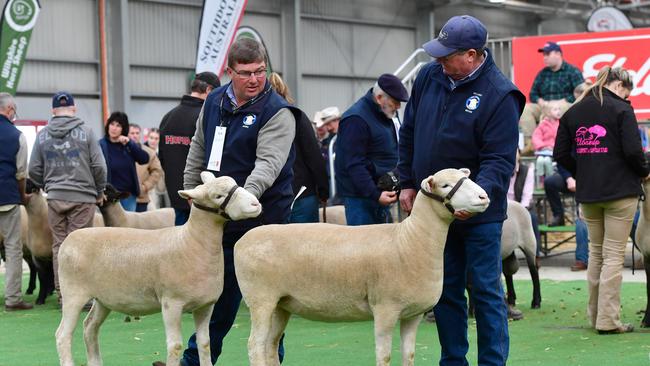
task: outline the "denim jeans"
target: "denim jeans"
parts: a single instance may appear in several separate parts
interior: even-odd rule
[[[588,231],[586,223],[583,219],[577,218],[575,223],[576,229],[576,244],[575,257],[576,261],[580,261],[586,264],[588,263],[589,253],[589,246]]]
[[[501,279],[500,241],[502,232],[502,222],[480,224],[463,224],[453,223],[450,228],[444,252],[444,278],[442,295],[434,310],[441,347],[441,366],[469,365],[466,356],[469,347],[468,334],[467,301],[465,291],[468,274],[472,279],[472,294],[475,306],[475,315],[478,337],[478,366],[496,365],[505,366],[509,351],[509,341],[507,311]]]
[[[179,226],[183,225],[187,222],[189,218],[190,210],[178,209],[174,208],[175,216],[175,226]]]
[[[376,201],[369,198],[357,197],[344,197],[345,213],[347,225],[352,226],[375,224],[380,224],[392,222],[389,208],[380,204]]]
[[[136,197],[132,195],[128,197],[120,200],[120,203],[124,209],[124,210],[134,212],[136,211]]]
[[[224,287],[222,293],[214,307],[209,324],[210,346],[211,358],[212,364],[216,364],[219,357],[222,351],[223,340],[231,328],[235,320],[242,298],[239,286],[237,282],[234,264],[234,242],[228,243],[224,242]],[[187,348],[184,352],[181,366],[199,366],[199,361],[198,350],[196,340],[196,332],[189,339]],[[284,356],[283,336],[279,344],[278,355],[281,363]],[[240,233],[239,238],[245,233]]]
[[[148,203],[136,203],[136,212],[146,212],[148,208]]]
[[[315,223],[319,222],[319,204],[318,199],[316,195],[311,195],[304,197],[300,198],[295,201],[291,212],[290,221],[292,223]]]

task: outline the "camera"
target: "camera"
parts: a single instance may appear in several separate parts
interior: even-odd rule
[[[400,190],[400,183],[399,179],[395,173],[390,171],[383,175],[378,179],[377,186],[381,191],[394,191],[396,192]]]

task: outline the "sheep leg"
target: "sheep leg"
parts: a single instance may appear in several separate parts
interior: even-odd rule
[[[265,354],[267,349],[266,343],[270,339],[269,335],[271,331],[272,323],[272,317],[275,310],[275,305],[271,306],[266,305],[258,306],[251,304],[249,304],[251,315],[251,330],[248,342],[248,349],[250,365],[253,366],[266,366],[266,360],[270,358]]]
[[[72,356],[72,337],[82,309],[86,302],[83,297],[75,296],[67,296],[62,305],[62,318],[59,326],[55,334],[57,351],[58,353],[61,366],[74,366],[74,362]]]
[[[214,306],[214,303],[195,310],[193,314],[196,330],[196,340],[199,356],[199,362],[201,366],[207,366],[211,365],[210,346],[209,323]]]
[[[414,366],[414,360],[416,340],[417,330],[419,324],[423,316],[417,316],[409,319],[402,319],[400,323],[401,344],[402,362],[402,366]]]
[[[25,294],[32,295],[34,291],[36,288],[36,282],[37,274],[38,272],[33,260],[31,254],[23,257],[23,258],[28,265],[29,269],[29,282],[28,287]]]
[[[399,312],[388,309],[373,309],[374,319],[375,346],[376,348],[376,366],[389,366],[391,361],[392,332],[398,319]]]
[[[54,290],[53,269],[53,265],[51,260],[46,260],[42,259],[34,258],[34,263],[36,267],[39,283],[39,291],[38,296],[36,300],[36,305],[41,305],[45,303],[46,299]]]
[[[650,255],[646,255],[648,256],[644,256],[644,264],[646,276],[646,284],[647,304],[644,316],[641,322],[641,327],[644,328],[650,327]]]
[[[102,364],[98,340],[98,334],[99,328],[110,313],[112,311],[97,301],[94,301],[91,309],[84,321],[84,340],[86,347],[88,366],[101,366]]]
[[[182,304],[163,299],[162,304],[162,314],[166,333],[167,351],[167,360],[166,365],[173,366],[178,366],[180,363],[181,354],[183,349],[182,340],[181,320],[182,312]]]
[[[279,366],[280,364],[278,353],[279,344],[290,317],[290,313],[278,307],[272,315],[271,322],[271,327],[266,345],[267,347],[265,352],[267,357],[267,365],[272,366]]]
[[[535,262],[535,255],[532,253],[525,253],[526,257],[527,265],[529,269],[533,286],[533,298],[531,304],[531,309],[539,309],[541,306],[541,287],[540,285],[538,269]]]

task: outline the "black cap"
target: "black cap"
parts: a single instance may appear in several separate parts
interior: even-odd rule
[[[70,93],[63,91],[59,91],[53,96],[52,101],[52,108],[56,108],[73,106],[75,105],[74,100],[74,99]]]
[[[409,98],[408,93],[406,89],[399,78],[392,74],[383,74],[378,78],[377,83],[378,85],[383,91],[394,99],[401,102],[407,102]]]
[[[221,86],[220,81],[217,75],[214,73],[207,71],[206,72],[202,72],[195,75],[195,79],[205,82],[215,89]]]

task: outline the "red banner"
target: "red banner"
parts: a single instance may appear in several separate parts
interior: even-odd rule
[[[579,68],[585,78],[594,81],[599,69],[608,65],[615,67],[624,67],[634,75],[634,89],[631,95],[630,100],[639,120],[650,119],[650,27],[631,30],[608,32],[567,34],[514,38],[512,43],[513,77],[514,82],[528,98],[530,89],[536,75],[544,66],[542,54],[537,51],[548,41],[557,42],[561,47],[565,61]]]

